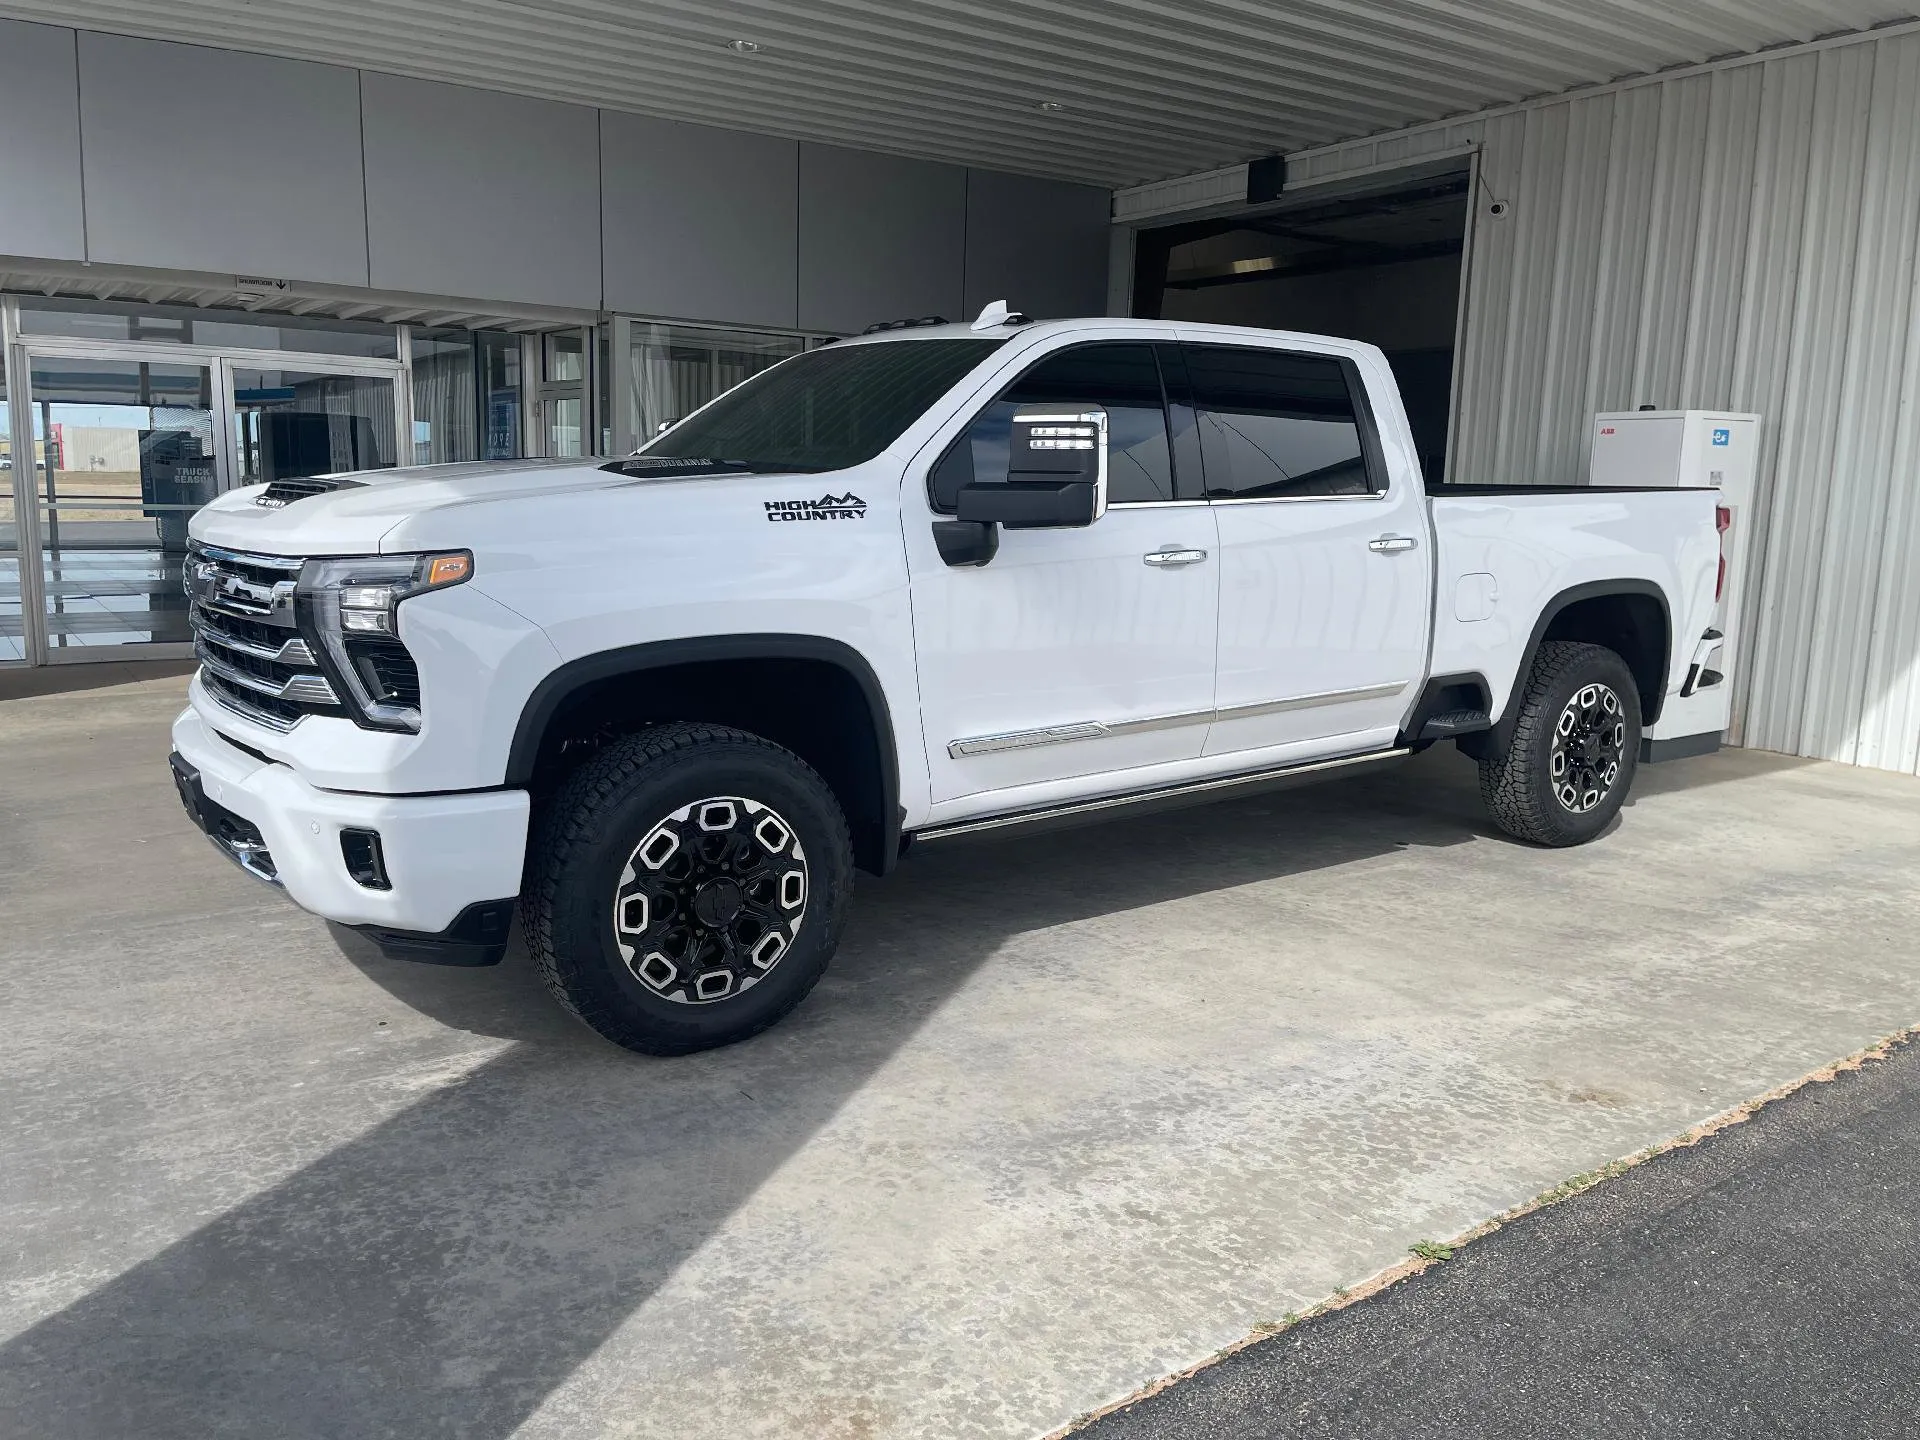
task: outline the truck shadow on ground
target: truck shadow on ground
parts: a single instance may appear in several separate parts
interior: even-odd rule
[[[887,881],[860,884],[846,940],[826,980],[786,1024],[742,1046],[676,1061],[647,1061],[610,1047],[560,1015],[542,994],[522,951],[494,972],[439,970],[350,956],[398,997],[447,1024],[520,1042],[24,1332],[0,1350],[0,1409],[6,1433],[39,1437],[508,1436],[875,1073],[1011,935],[1420,847],[1456,845],[1487,834],[1470,765],[1423,757],[1416,784],[1395,773],[1031,839],[924,850]],[[642,1353],[625,1379],[630,1404],[675,1377],[649,1373]],[[1032,1045],[1047,1046],[1055,1018],[1042,1005],[1032,1017]]]

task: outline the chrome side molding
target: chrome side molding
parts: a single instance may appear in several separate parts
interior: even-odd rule
[[[957,739],[947,745],[949,755],[956,759],[1011,750],[1145,732],[1188,725],[1229,721],[1291,711],[1392,697],[1408,688],[1403,682],[1280,699],[1113,722],[1079,721],[1021,731]]]

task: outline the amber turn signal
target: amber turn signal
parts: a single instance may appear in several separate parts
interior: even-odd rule
[[[463,552],[432,556],[428,563],[425,579],[426,588],[432,588],[457,583],[466,579],[471,574],[472,562],[470,555]]]

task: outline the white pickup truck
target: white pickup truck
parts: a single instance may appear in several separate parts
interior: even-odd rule
[[[1491,818],[1510,833],[1544,845],[1580,844],[1604,831],[1628,793],[1646,727],[1673,698],[1718,682],[1716,491],[1424,486],[1393,375],[1373,346],[1302,334],[1122,318],[1030,323],[997,304],[970,325],[899,325],[790,358],[682,420],[627,460],[458,464],[277,482],[227,493],[195,516],[187,575],[201,665],[173,734],[175,779],[192,816],[228,855],[317,914],[367,932],[393,956],[466,965],[498,961],[517,905],[530,949],[560,1003],[609,1039],[644,1053],[683,1053],[740,1039],[776,1022],[816,984],[837,944],[855,867],[884,876],[912,843],[1022,824],[1045,824],[1355,772],[1450,738],[1479,760]]]

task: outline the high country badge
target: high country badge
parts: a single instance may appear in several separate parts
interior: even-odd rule
[[[863,519],[866,513],[866,501],[849,493],[841,496],[827,495],[818,499],[800,500],[765,501],[766,519],[771,522]]]

